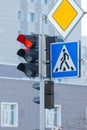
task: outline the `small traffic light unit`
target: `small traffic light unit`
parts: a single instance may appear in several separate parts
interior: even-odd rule
[[[38,82],[33,84],[33,88],[37,90],[40,90],[40,83]],[[40,104],[40,98],[41,97],[37,96],[33,98],[33,102],[39,104]]]
[[[45,81],[44,86],[44,105],[46,109],[53,109],[54,107],[54,82],[49,80],[50,81]]]
[[[51,80],[45,80],[44,83],[44,108],[49,109],[53,109],[54,107],[54,82]],[[37,104],[40,104],[40,98],[41,97],[37,96],[33,98],[33,102]],[[34,89],[40,90],[40,83],[38,82],[36,83],[34,83],[33,86]]]
[[[17,69],[23,72],[24,72],[27,77],[34,77],[38,76],[38,72],[39,74],[38,69],[39,65],[38,64],[38,50],[39,52],[38,45],[38,35],[33,35],[35,34],[31,35],[26,35],[20,34],[17,38],[17,42],[18,40],[21,44],[25,45],[25,48],[23,49],[19,49],[17,53],[17,55],[25,59],[26,63],[20,63],[17,67]]]

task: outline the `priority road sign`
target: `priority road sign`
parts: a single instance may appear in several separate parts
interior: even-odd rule
[[[71,31],[74,27],[79,21],[82,17],[84,13],[83,11],[77,4],[74,0],[58,0],[58,1],[49,13],[48,16],[48,18],[52,23],[64,39],[65,38],[66,38]]]
[[[79,75],[79,58],[80,60],[79,53],[79,42],[62,42],[60,43],[52,43],[51,46],[51,62],[52,60],[51,69],[51,77],[53,78],[68,77],[78,77]]]

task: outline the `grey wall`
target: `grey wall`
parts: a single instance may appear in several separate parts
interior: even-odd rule
[[[8,79],[10,80],[4,79],[0,79],[0,102],[13,102],[18,103],[18,127],[16,127],[15,130],[34,130],[39,127],[39,105],[35,104],[32,102],[33,98],[33,97],[35,94],[35,92],[37,96],[37,91],[34,91],[32,88],[32,82],[20,80],[14,80]],[[1,127],[1,121],[0,124],[0,130],[6,129],[7,130],[13,130],[14,128],[15,127],[7,127],[5,128]]]
[[[22,78],[26,77],[24,73],[23,72],[18,70],[17,67],[17,65],[10,65],[0,64],[0,77],[14,78]]]
[[[0,63],[8,63],[17,64],[18,62],[18,57],[16,55],[17,50],[19,46],[19,45],[16,40],[17,38],[18,32],[20,27],[19,26],[18,16],[18,12],[20,5],[20,1],[16,0],[15,1],[9,0],[0,0]]]
[[[30,81],[26,80],[6,79],[0,79],[0,102],[13,102],[18,103],[18,127],[14,129],[17,130],[34,130],[39,128],[39,105],[36,104],[32,102],[34,96],[38,96],[39,95],[39,91],[33,89],[32,86],[34,82],[29,80]],[[87,96],[87,86],[76,85],[64,84],[55,84],[55,105],[61,105],[62,114],[61,112],[62,118],[62,126],[64,130],[76,130],[76,127],[78,127],[78,123],[77,123],[80,119],[81,123],[86,116],[86,112],[87,100],[86,102]],[[7,128],[4,129],[9,130],[13,130],[14,128],[5,127]],[[5,128],[3,128],[0,123],[0,130],[2,130]],[[69,128],[69,126],[71,127],[75,127],[73,128]],[[79,124],[82,125],[82,123]]]
[[[64,130],[69,130],[67,129],[74,130],[72,129],[77,130],[75,129],[80,127],[80,129],[83,129],[83,124],[85,124],[84,126],[86,127],[86,125],[85,123],[81,123],[85,121],[82,121],[86,119],[86,115],[87,99],[86,101],[87,97],[87,86],[78,85],[64,84],[56,84],[55,87],[55,104],[57,104],[61,105],[62,115],[62,126]],[[69,128],[70,127],[72,128]]]

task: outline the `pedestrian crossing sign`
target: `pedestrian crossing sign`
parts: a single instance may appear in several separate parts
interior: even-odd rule
[[[51,74],[52,78],[68,77],[72,77],[76,76],[75,77],[79,76],[79,57],[80,59],[79,54],[79,42],[62,42],[60,43],[52,43],[51,46],[51,62],[52,60],[51,69]]]

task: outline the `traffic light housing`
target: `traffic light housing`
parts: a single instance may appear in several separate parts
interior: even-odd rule
[[[25,59],[26,63],[20,63],[17,67],[17,69],[23,72],[24,72],[27,77],[36,77],[40,74],[39,73],[38,69],[39,71],[38,67],[39,68],[38,62],[39,58],[38,53],[39,49],[38,48],[38,35],[35,34],[31,35],[25,35],[21,34],[17,37],[17,41],[18,41],[25,46],[25,48],[19,49],[17,53],[17,55]]]
[[[65,42],[64,41],[60,36],[46,36],[45,40],[46,44],[46,50],[45,48],[46,54],[46,76],[47,78],[51,78],[51,64],[50,51],[50,47],[51,43],[61,42]]]
[[[45,108],[50,109],[54,108],[54,82],[52,81],[45,81],[44,86],[44,104]]]
[[[33,84],[33,88],[37,90],[40,90],[40,84],[41,83],[37,82]],[[33,98],[33,102],[37,104],[40,104],[40,97],[38,96]]]

